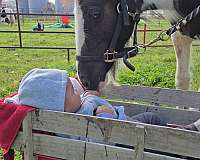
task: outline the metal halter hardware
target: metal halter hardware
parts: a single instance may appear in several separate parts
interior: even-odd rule
[[[119,15],[121,13],[120,8],[120,1],[117,5],[117,11]],[[128,12],[129,8],[127,4],[126,5],[127,10]]]
[[[105,54],[104,52],[104,61],[108,63],[115,62],[116,58],[116,56],[114,56],[118,53],[114,51],[115,52],[110,52],[108,49]]]

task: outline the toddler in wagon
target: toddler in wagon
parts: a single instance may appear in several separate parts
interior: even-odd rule
[[[41,109],[57,111],[77,113],[87,115],[96,115],[95,111],[96,111],[98,106],[106,105],[103,108],[110,108],[105,111],[111,111],[115,118],[117,118],[117,115],[113,107],[106,101],[97,96],[100,94],[96,91],[90,91],[84,92],[83,88],[78,81],[74,78],[68,77],[67,72],[63,70],[53,69],[39,69],[35,68],[28,72],[22,79],[20,83],[17,95],[11,98],[5,99],[5,102],[10,103],[14,102],[19,104],[26,105]]]
[[[68,76],[67,72],[65,70],[51,69],[39,69],[35,68],[30,71],[23,77],[19,86],[18,93],[15,97],[6,99],[5,100],[6,103],[12,102],[24,105],[35,107],[41,109],[57,111],[77,113],[87,115],[91,115],[100,117],[116,119],[123,120],[127,120],[145,123],[159,125],[167,125],[157,114],[151,112],[147,112],[130,117],[126,116],[123,106],[113,106],[105,100],[99,97],[99,92],[95,91],[85,91],[78,81]],[[184,126],[173,125],[170,127],[175,127],[193,130],[200,131],[200,121],[196,121],[196,122],[190,125]]]

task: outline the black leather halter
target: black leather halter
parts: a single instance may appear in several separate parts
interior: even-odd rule
[[[129,63],[127,59],[135,56],[138,54],[139,50],[137,46],[137,39],[136,35],[137,31],[137,25],[140,19],[140,12],[139,12],[133,13],[129,12],[129,9],[128,4],[126,0],[119,0],[117,7],[118,14],[117,21],[114,33],[110,44],[109,47],[103,56],[94,56],[96,55],[88,56],[80,55],[76,56],[76,59],[81,62],[101,62],[103,61],[107,63],[111,63],[115,62],[115,60],[119,58],[123,58],[123,61],[127,67],[133,71],[135,71],[135,67]],[[129,47],[125,48],[120,52],[116,52],[117,40],[118,42],[121,31],[123,28],[123,27],[131,25],[129,20],[130,16],[133,18],[134,24],[134,28],[133,32],[135,36],[134,37],[134,42],[133,47]]]

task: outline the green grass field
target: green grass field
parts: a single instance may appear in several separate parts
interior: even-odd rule
[[[41,68],[54,68],[63,69],[67,70],[70,76],[74,76],[76,74],[75,61],[75,51],[70,51],[70,62],[67,61],[67,54],[66,50],[46,50],[24,49],[0,49],[0,93],[0,97],[3,97],[17,91],[18,86],[20,80],[25,73],[31,69],[36,67]],[[176,61],[174,51],[172,47],[168,48],[148,48],[146,53],[141,54],[130,60],[136,66],[136,71],[132,72],[126,68],[121,68],[119,71],[118,82],[126,84],[151,86],[167,88],[175,88],[175,65]],[[75,47],[74,39],[74,35],[61,34],[48,34],[50,35],[39,33],[41,34],[23,34],[23,45],[28,46],[40,46],[63,47]],[[193,84],[193,90],[197,91],[200,86],[200,55],[196,53],[200,52],[200,47],[193,47],[193,68],[192,66],[193,77],[192,86]],[[0,33],[0,46],[15,46],[19,45],[18,34]],[[169,27],[168,22],[156,20],[148,23],[148,29],[165,29]],[[24,25],[22,26],[22,30],[31,31],[33,26],[36,24],[36,21],[25,21]],[[0,30],[17,30],[17,26],[13,27],[9,27],[4,24],[0,24]],[[147,33],[147,42],[152,39],[155,38],[158,33],[157,32]],[[73,31],[73,29],[46,29],[49,31]],[[139,33],[139,41],[143,43],[143,33]],[[170,40],[167,42],[156,43],[158,44],[171,44]],[[139,28],[142,29],[144,25],[141,22]],[[17,160],[21,159],[18,153]],[[2,159],[2,155],[0,152],[0,159]],[[49,22],[45,24],[51,24]]]

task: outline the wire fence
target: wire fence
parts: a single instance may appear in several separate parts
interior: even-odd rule
[[[34,19],[34,18],[52,21],[53,20],[54,21],[57,19],[54,17],[58,17],[65,16],[74,17],[74,15],[72,14],[65,14],[45,13],[23,13],[23,9],[19,9],[18,0],[15,0],[16,4],[16,8],[14,13],[7,13],[7,15],[13,15],[16,17],[17,23],[17,30],[0,30],[0,33],[7,33],[18,34],[18,37],[19,41],[18,45],[10,46],[0,46],[0,48],[12,48],[31,49],[62,49],[67,51],[68,59],[69,62],[70,60],[70,51],[76,49],[75,46],[71,47],[61,46],[34,46],[24,45],[24,40],[22,35],[25,34],[68,34],[73,35],[75,38],[75,32],[73,31],[46,31],[38,32],[30,31],[26,31],[22,29],[22,26],[24,23],[25,16],[28,16],[30,18]],[[140,43],[146,44],[148,40],[147,41],[148,33],[153,32],[155,33],[158,32],[162,31],[162,29],[148,29],[146,24],[143,25],[145,26],[139,29],[138,30],[139,33],[142,34],[142,42]],[[153,45],[150,47],[171,47],[174,46],[170,43],[168,44],[164,43],[164,44]],[[45,18],[45,17],[49,17],[50,18]]]

